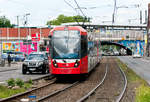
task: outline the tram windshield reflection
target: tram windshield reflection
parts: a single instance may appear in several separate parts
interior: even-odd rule
[[[54,31],[52,39],[54,40],[52,40],[53,48],[53,58],[56,59],[79,59],[80,49],[80,32],[75,30],[70,30],[66,31]]]

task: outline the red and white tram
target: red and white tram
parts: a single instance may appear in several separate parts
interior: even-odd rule
[[[81,27],[79,26],[65,26],[61,27],[56,27],[50,31],[50,54],[51,59],[50,72],[51,74],[56,75],[82,74],[86,74],[90,72],[100,61],[100,42],[95,40],[93,35],[92,34],[92,33],[88,35],[87,31]]]

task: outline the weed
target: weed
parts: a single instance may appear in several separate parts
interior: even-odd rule
[[[28,83],[32,84],[33,83],[32,79],[29,79]]]
[[[16,81],[16,85],[20,87],[23,87],[24,83],[22,79],[17,78]]]
[[[8,86],[14,87],[15,85],[15,80],[12,78],[8,79],[7,82]]]

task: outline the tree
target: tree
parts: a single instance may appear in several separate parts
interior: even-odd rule
[[[73,16],[66,16],[62,14],[60,15],[55,19],[50,21],[47,21],[47,25],[61,25],[63,23],[76,22],[89,22],[89,19],[85,17],[79,16],[81,15]]]
[[[0,17],[0,27],[13,27],[15,25],[11,25],[10,20],[8,20],[5,16],[1,16],[3,17]]]

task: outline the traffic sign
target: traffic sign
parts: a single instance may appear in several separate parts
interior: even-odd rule
[[[40,34],[38,33],[34,33],[36,34],[31,34],[32,41],[40,41]]]

